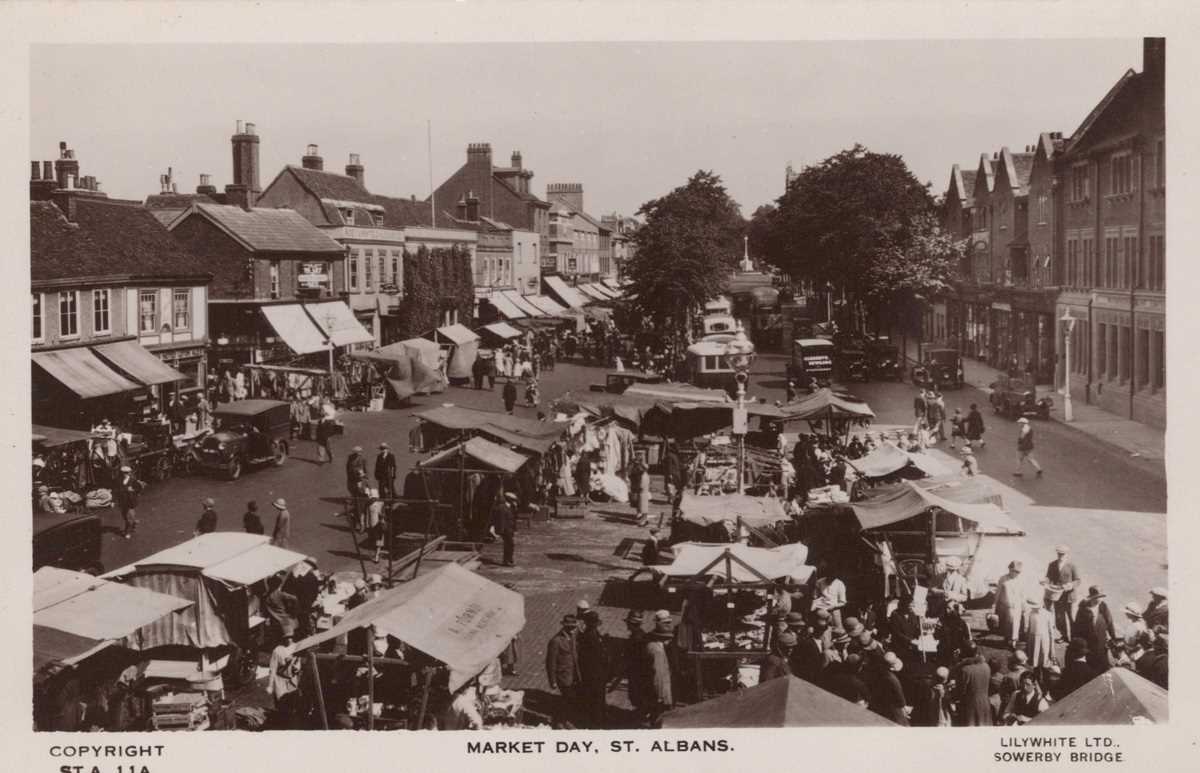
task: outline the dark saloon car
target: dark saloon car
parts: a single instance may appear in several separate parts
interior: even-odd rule
[[[290,403],[275,400],[253,399],[221,404],[213,412],[213,433],[202,440],[197,453],[200,469],[220,472],[230,479],[237,479],[247,466],[266,464],[282,465],[288,456],[290,431]]]
[[[912,380],[915,385],[926,387],[947,388],[961,389],[964,382],[964,373],[961,356],[957,350],[948,348],[932,348],[925,351],[924,362],[912,369]]]
[[[841,372],[841,377],[847,381],[854,380],[865,382],[870,380],[871,373],[866,353],[859,349],[844,349],[839,352],[837,361]]]
[[[870,371],[873,378],[883,380],[902,380],[903,367],[901,361],[898,348],[886,342],[875,341],[868,344],[867,354]]]
[[[1044,419],[1049,418],[1053,400],[1049,397],[1037,398],[1035,385],[1022,380],[1001,375],[997,381],[990,383],[991,391],[989,399],[995,413],[1015,419],[1024,416],[1032,416]]]

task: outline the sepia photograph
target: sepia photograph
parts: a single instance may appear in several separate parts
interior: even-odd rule
[[[692,730],[757,728],[1025,728],[1055,736],[1061,727],[1167,725],[1171,582],[1167,554],[1167,37],[1141,35],[1119,37],[676,42],[34,43],[28,47],[28,327],[30,435],[29,503],[32,511],[32,702],[23,713],[34,734],[195,732],[492,731],[455,749],[509,752],[517,731],[639,731],[643,750],[732,751]],[[1078,762],[1120,762],[1117,751],[1090,748]]]

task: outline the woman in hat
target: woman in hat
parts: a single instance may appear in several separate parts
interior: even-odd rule
[[[1123,609],[1126,620],[1123,639],[1127,649],[1132,649],[1141,634],[1148,630],[1144,620],[1142,607],[1135,602],[1128,602]]]
[[[791,655],[798,642],[798,638],[795,632],[788,630],[777,636],[771,651],[765,658],[760,667],[759,684],[775,678],[791,675]]]
[[[1060,701],[1075,690],[1091,681],[1100,673],[1089,664],[1090,647],[1086,639],[1078,637],[1072,639],[1068,645],[1065,658],[1066,664],[1057,683],[1050,691],[1055,701]]]
[[[273,501],[272,505],[277,511],[277,515],[272,537],[271,544],[283,548],[287,548],[290,540],[290,525],[291,517],[285,500],[281,497]]]
[[[1145,606],[1144,617],[1146,626],[1151,629],[1158,626],[1168,627],[1168,593],[1166,587],[1156,587],[1149,590],[1151,601]]]
[[[1097,586],[1090,586],[1088,595],[1080,603],[1073,626],[1073,631],[1087,642],[1089,647],[1088,664],[1100,674],[1112,667],[1109,660],[1109,642],[1117,639],[1113,619],[1104,600],[1105,596]]]
[[[1048,592],[1041,603],[1034,599],[1028,599],[1026,603],[1027,613],[1027,628],[1026,649],[1030,668],[1036,671],[1040,679],[1044,678],[1045,669],[1050,666],[1053,658],[1053,645],[1058,637],[1052,598]]]

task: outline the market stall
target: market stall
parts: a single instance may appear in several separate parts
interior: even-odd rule
[[[825,727],[859,727],[892,726],[892,722],[876,713],[833,694],[797,677],[789,675],[741,690],[736,690],[704,702],[672,710],[662,716],[663,729]]]
[[[421,423],[424,447],[431,447],[461,437],[462,433],[486,435],[498,442],[505,443],[535,454],[544,454],[563,436],[565,428],[562,424],[542,422],[501,413],[455,406],[441,406],[414,414]]]
[[[437,359],[440,349],[436,343],[422,339],[413,339],[424,343],[409,346],[411,342],[399,342],[375,349],[353,352],[351,356],[356,359],[372,362],[381,372],[398,400],[406,400],[414,394],[430,394],[444,392],[446,385],[444,376],[437,367]],[[431,346],[434,362],[432,366],[426,363],[430,358]]]
[[[446,376],[454,383],[466,383],[472,376],[472,368],[478,353],[480,337],[464,325],[457,323],[435,329],[433,335],[434,339],[443,349],[442,358],[446,363]]]
[[[814,431],[821,427],[825,434],[833,436],[848,436],[854,426],[864,426],[870,424],[875,415],[867,403],[846,392],[836,392],[827,388],[823,388],[797,401],[779,407],[779,415],[776,420],[783,423],[798,421],[807,421]]]
[[[1167,724],[1169,717],[1168,691],[1127,668],[1111,668],[1055,703],[1032,719],[1027,725],[1132,725]]]
[[[437,714],[460,689],[471,689],[473,680],[486,681],[483,675],[525,626],[524,597],[453,563],[386,591],[348,612],[330,628],[296,643],[293,655],[303,658],[308,670],[302,689],[313,694],[324,727],[350,719],[353,726],[421,729],[427,726],[426,717]],[[492,697],[483,692],[476,694],[481,702],[494,700],[506,706],[504,714],[519,724],[523,694]],[[345,663],[363,673],[337,681],[338,666]],[[479,708],[481,717],[495,716],[486,705]],[[354,632],[366,629],[366,636],[354,637]],[[385,647],[373,646],[386,638]],[[348,718],[350,706],[356,709]]]
[[[790,521],[781,500],[773,497],[757,497],[740,494],[724,494],[712,496],[699,495],[685,490],[680,500],[679,513],[673,521],[670,542],[676,543],[696,540],[710,542],[731,542],[747,537],[763,544],[775,544],[779,542],[773,534],[781,522]]]

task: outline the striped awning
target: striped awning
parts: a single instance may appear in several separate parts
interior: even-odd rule
[[[126,378],[115,371],[88,348],[80,347],[69,349],[32,353],[31,357],[33,362],[62,384],[81,398],[88,399],[140,389],[141,385]]]
[[[105,360],[131,376],[146,385],[154,385],[186,380],[186,376],[168,365],[134,341],[121,341],[94,346],[93,350]]]

